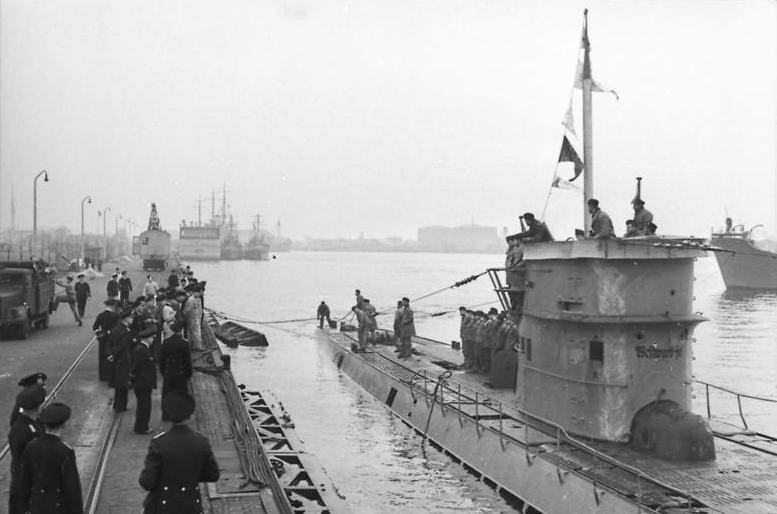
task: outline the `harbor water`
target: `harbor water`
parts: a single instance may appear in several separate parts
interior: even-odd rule
[[[238,381],[253,389],[268,393],[287,409],[308,452],[316,456],[353,512],[406,513],[419,512],[512,512],[510,505],[452,460],[426,444],[379,402],[338,371],[316,340],[317,322],[310,321],[259,326],[248,325],[265,332],[271,346],[264,348],[242,348],[225,351],[233,355],[233,369]],[[208,280],[206,306],[243,319],[265,321],[315,318],[317,305],[323,300],[330,306],[333,320],[345,316],[353,303],[356,287],[385,315],[378,317],[379,327],[392,327],[395,302],[403,296],[416,298],[503,263],[502,255],[295,252],[279,254],[271,261],[190,262],[200,280]],[[777,399],[777,294],[770,292],[726,292],[713,257],[696,262],[695,309],[710,319],[696,329],[694,378],[753,395]],[[458,339],[458,306],[500,307],[487,275],[464,286],[447,290],[413,303],[418,335],[446,342]],[[769,433],[777,433],[777,409],[774,404],[744,399],[742,403],[749,427]],[[711,390],[711,412],[741,423],[736,398]],[[703,414],[708,407],[703,385],[694,385],[696,411]]]

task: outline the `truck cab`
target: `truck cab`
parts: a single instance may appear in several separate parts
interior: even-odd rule
[[[54,299],[54,271],[41,261],[29,262],[0,262],[0,334],[4,335],[10,333],[22,339],[27,339],[33,326],[40,328],[48,328],[50,308]]]

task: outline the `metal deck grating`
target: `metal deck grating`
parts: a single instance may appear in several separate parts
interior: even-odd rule
[[[741,437],[765,447],[763,451],[720,438],[716,438],[718,458],[715,463],[675,463],[664,461],[630,450],[627,446],[608,443],[588,443],[599,450],[626,464],[644,470],[646,476],[657,477],[666,484],[689,494],[709,507],[708,511],[738,514],[777,514],[777,457],[765,451],[775,452],[773,441],[749,437]],[[633,477],[617,467],[604,463],[594,456],[563,444],[557,450],[554,444],[542,455],[546,458],[587,475],[593,480],[636,498],[637,490]],[[361,358],[387,374],[407,383],[415,377],[415,386],[431,394],[436,382],[436,377],[443,369],[435,366],[431,361],[447,355],[448,350],[414,340],[423,354],[420,363],[410,363],[415,367],[420,366],[420,373],[428,372],[425,389],[423,375],[392,360],[379,352],[360,354]],[[452,389],[444,389],[443,396],[446,406],[455,410],[459,405],[455,389],[461,384],[463,394],[469,395],[478,390],[480,402],[489,401],[495,406],[503,405],[509,408],[512,404],[508,399],[511,393],[507,392],[479,389],[479,384],[473,382],[473,376],[455,372],[447,385]],[[678,495],[644,479],[640,485],[642,497],[650,503],[649,498],[665,498]],[[330,338],[348,350],[354,340],[344,334],[329,334]],[[469,398],[460,404],[462,413],[471,417],[475,416],[474,402]],[[505,436],[520,440],[522,431],[504,430]],[[493,429],[499,430],[498,422],[488,422]]]

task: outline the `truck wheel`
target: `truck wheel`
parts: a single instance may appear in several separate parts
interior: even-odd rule
[[[18,334],[20,339],[23,340],[29,339],[28,338],[30,334],[31,328],[29,320],[28,320],[19,325],[18,328]]]

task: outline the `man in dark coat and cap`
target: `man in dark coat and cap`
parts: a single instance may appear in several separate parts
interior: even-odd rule
[[[47,374],[40,372],[36,372],[21,379],[18,383],[19,386],[23,388],[23,391],[39,384],[43,389],[45,396],[45,382],[47,378]],[[21,407],[15,401],[10,418],[10,425],[13,426],[15,419],[20,413]]]
[[[23,451],[28,443],[43,432],[42,428],[37,419],[40,405],[45,401],[45,391],[41,384],[36,383],[22,390],[17,396],[16,403],[21,410],[16,417],[8,434],[9,447],[11,456],[11,469],[9,495],[9,514],[22,514],[24,512],[16,509],[16,488],[20,474]]]
[[[151,391],[157,387],[156,369],[154,356],[151,346],[157,331],[156,325],[152,323],[147,325],[139,335],[140,341],[133,350],[132,367],[130,374],[130,381],[133,385],[137,403],[134,430],[138,434],[149,434],[153,431],[149,427],[151,408]]]
[[[111,332],[109,343],[107,360],[114,365],[112,381],[109,385],[115,389],[113,407],[116,412],[127,411],[127,403],[132,350],[134,343],[134,335],[131,329],[134,314],[132,307],[124,307],[119,316],[120,320]]]
[[[162,401],[170,391],[188,391],[188,382],[192,374],[192,364],[189,343],[182,335],[183,321],[173,321],[170,326],[173,335],[164,339],[160,355],[159,366],[163,378],[162,395]],[[162,421],[169,421],[164,410],[162,416]]]
[[[119,321],[119,316],[118,312],[120,305],[120,301],[110,298],[104,302],[106,307],[102,312],[98,314],[93,324],[92,328],[98,340],[98,376],[99,380],[109,382],[111,377],[111,367],[107,360],[108,350],[108,344],[111,332]]]
[[[44,425],[46,433],[40,435],[28,443],[23,454],[21,472],[16,490],[16,508],[18,512],[34,514],[83,514],[83,505],[79,474],[74,450],[60,439],[63,429],[70,416],[71,410],[66,404],[56,402],[44,408],[40,414],[39,420]]]
[[[195,402],[188,392],[172,391],[166,395],[162,402],[163,413],[174,423],[171,429],[156,436],[151,440],[143,469],[139,477],[139,483],[148,493],[143,506],[143,514],[198,514],[203,512],[198,482],[214,482],[219,479],[220,471],[208,439],[203,435],[193,431],[184,423],[195,411]]]

